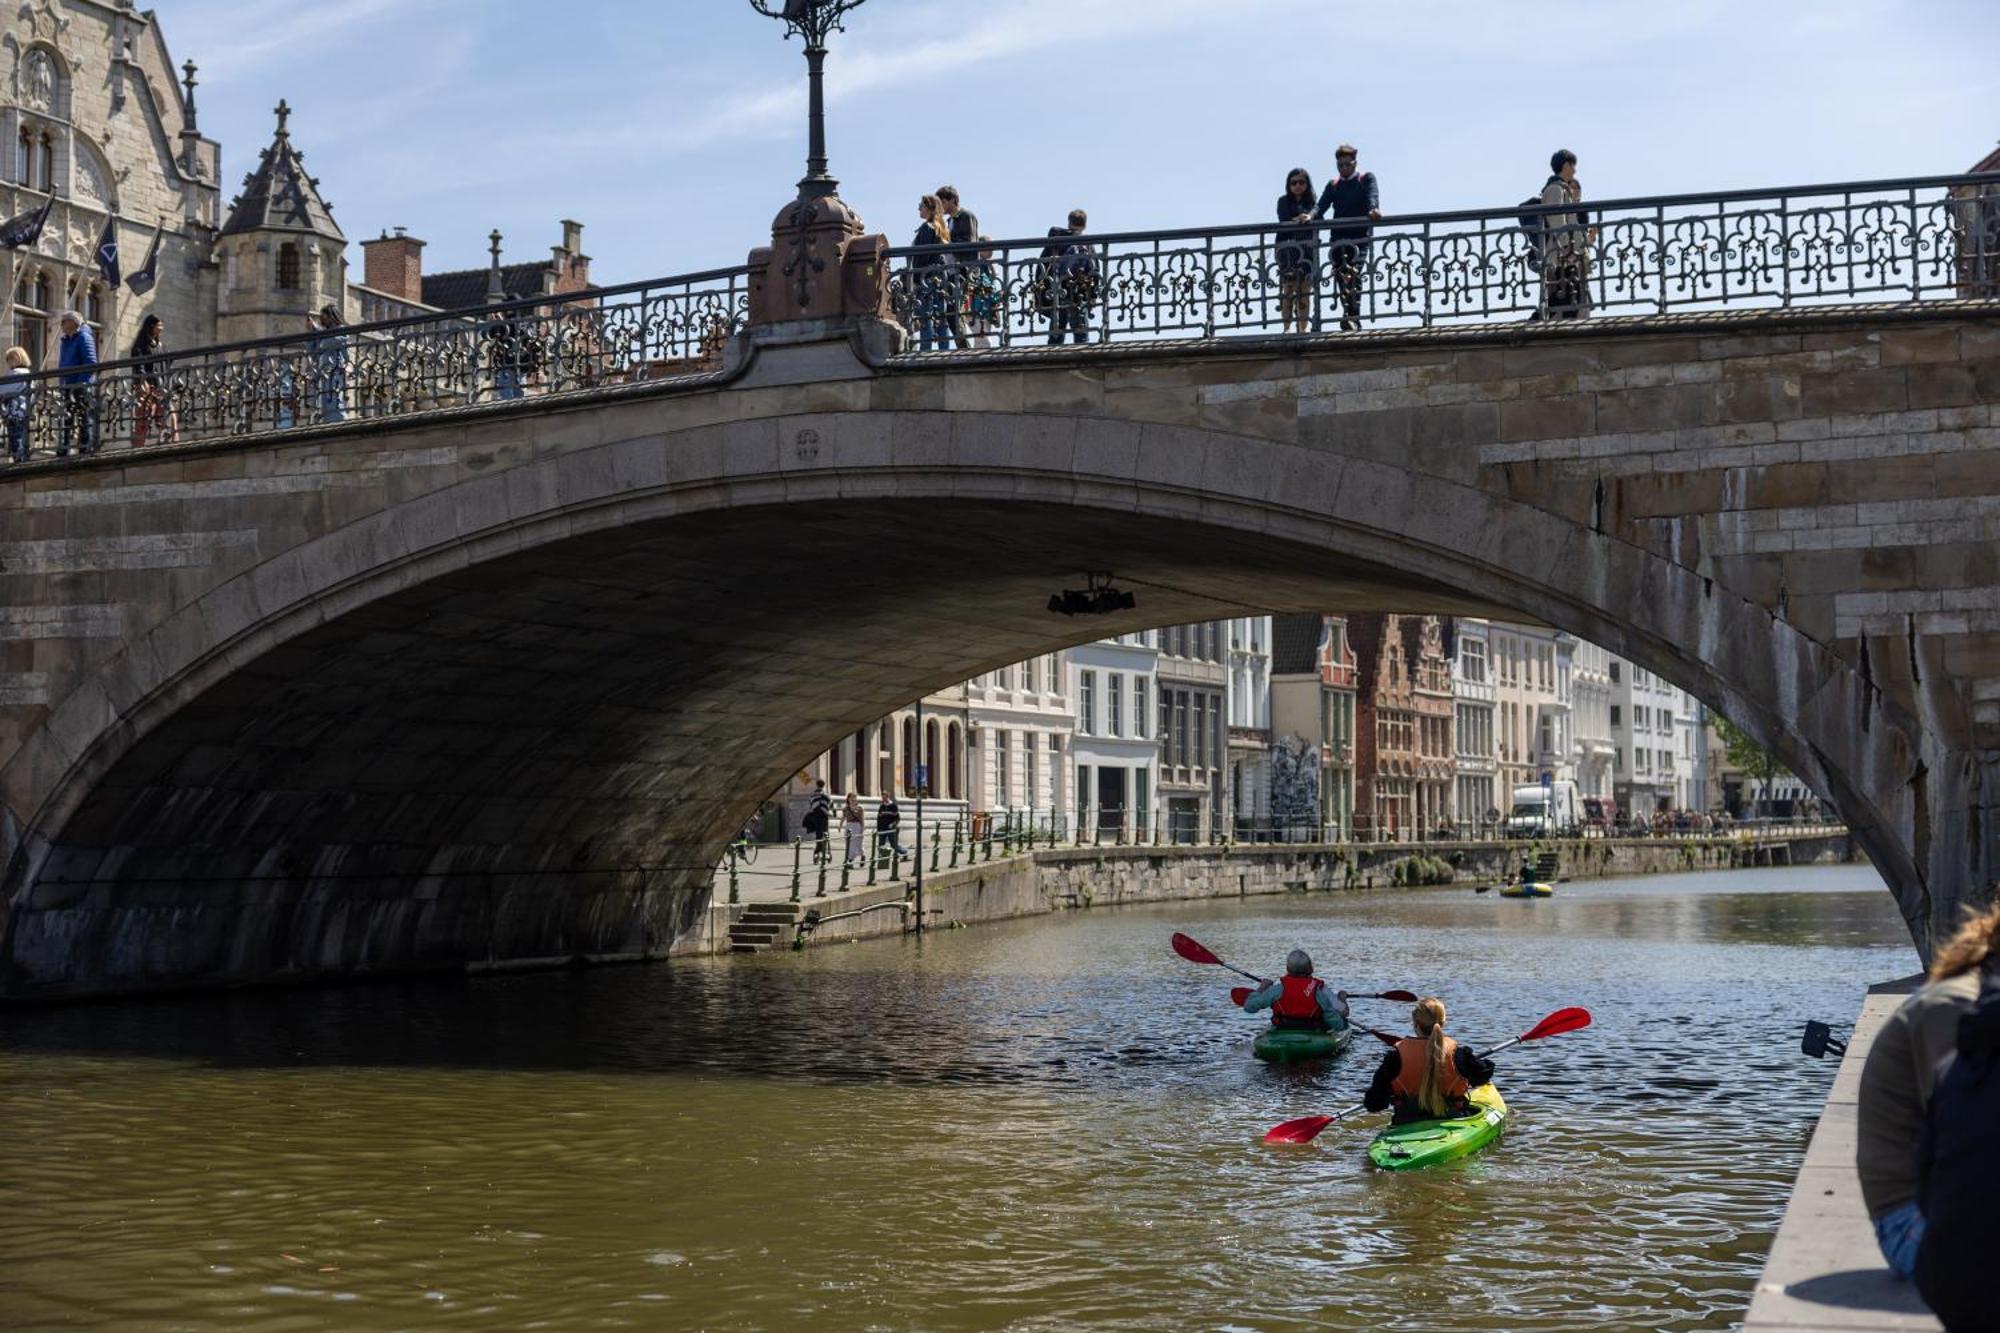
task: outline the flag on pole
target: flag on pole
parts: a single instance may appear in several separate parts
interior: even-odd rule
[[[161,247],[164,223],[157,226],[142,267],[127,278],[127,285],[136,294],[142,295],[151,290],[156,281],[157,263]]]
[[[0,245],[10,249],[31,246],[38,240],[53,204],[53,196],[38,209],[31,209],[0,224]]]
[[[121,282],[116,217],[111,215],[107,220],[96,251],[96,259],[101,272],[108,285],[115,287]]]

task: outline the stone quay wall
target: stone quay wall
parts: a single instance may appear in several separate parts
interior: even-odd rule
[[[1556,852],[1559,878],[1597,878],[1720,870],[1752,865],[1840,863],[1857,859],[1851,836],[1841,828],[1827,832],[1757,840],[1731,838],[1562,840],[1541,843],[1325,844],[1081,848],[1046,850],[926,876],[926,923],[931,929],[1115,905],[1315,892],[1362,891],[1426,883],[1442,886],[1498,882],[1517,868],[1524,853]],[[907,928],[908,912],[874,910],[819,926],[810,936],[815,944],[900,934]],[[727,953],[730,927],[744,908],[715,902],[672,952],[676,955]],[[895,884],[803,901],[828,917],[906,900],[908,885]]]

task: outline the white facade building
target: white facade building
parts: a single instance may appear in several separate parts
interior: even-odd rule
[[[1159,704],[1157,669],[1159,630],[1102,640],[1070,649],[1064,654],[1074,723],[1070,769],[1076,827],[1085,838],[1094,834],[1106,841],[1150,839],[1154,811],[1159,801],[1159,739],[1155,733]]]
[[[1614,741],[1614,795],[1622,813],[1637,821],[1650,818],[1657,811],[1689,808],[1699,794],[1693,791],[1695,746],[1700,744],[1691,715],[1691,700],[1683,691],[1632,663],[1613,657],[1609,662],[1611,727]]]
[[[1491,817],[1507,813],[1497,788],[1496,728],[1495,724],[1496,690],[1491,656],[1490,625],[1486,619],[1461,618],[1456,621],[1456,650],[1452,663],[1456,772],[1454,802],[1455,819],[1462,825],[1480,826]]]
[[[1514,787],[1540,784],[1544,772],[1557,781],[1575,779],[1571,692],[1573,637],[1547,628],[1491,621],[1488,632],[1495,682],[1497,794],[1506,798],[1495,803],[1504,812],[1510,809]]]
[[[1579,793],[1581,797],[1614,800],[1614,758],[1616,744],[1610,722],[1612,690],[1610,672],[1611,653],[1603,647],[1578,640],[1574,651],[1572,680],[1574,763]]]
[[[1270,757],[1271,732],[1272,617],[1235,618],[1224,623],[1227,644],[1226,711],[1228,764],[1226,800],[1242,837],[1269,826],[1271,814]]]
[[[1037,828],[1067,827],[1073,799],[1071,745],[1075,718],[1064,654],[1044,655],[976,677],[965,685],[967,731],[973,783],[970,798],[972,811],[1028,816]]]

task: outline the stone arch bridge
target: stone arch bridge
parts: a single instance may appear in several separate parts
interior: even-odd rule
[[[1534,618],[1598,642],[1680,684],[1756,734],[1841,811],[1889,885],[1921,951],[1993,880],[2000,799],[2000,305],[1964,303],[1394,332],[1360,341],[1258,339],[900,356],[883,330],[738,340],[725,368],[704,374],[7,471],[0,493],[0,996],[58,996],[203,982],[664,954],[701,912],[720,847],[756,801],[832,741],[931,688],[1083,638],[1252,610],[1417,609]],[[1045,600],[1087,569],[1114,569],[1139,609],[1089,623],[1051,616]]]

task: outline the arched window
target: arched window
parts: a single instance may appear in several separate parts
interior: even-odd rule
[[[47,352],[51,289],[46,273],[39,274],[31,281],[30,276],[24,272],[17,283],[14,302],[13,343],[25,349],[31,358],[31,368],[41,368]]]
[[[19,129],[15,149],[14,168],[10,177],[23,186],[32,184],[33,138],[30,129],[24,123]]]
[[[864,728],[853,737],[856,758],[855,769],[857,793],[862,796],[871,796],[872,762],[870,762],[869,745],[873,732],[871,728]]]
[[[902,729],[902,756],[903,788],[905,796],[913,796],[917,793],[916,778],[917,768],[921,760],[918,754],[917,731],[914,717],[905,717]]]
[[[843,738],[827,754],[829,790],[836,795],[844,791],[844,753],[846,742]]]
[[[286,242],[279,246],[276,262],[276,285],[279,290],[291,291],[299,289],[301,282],[301,266],[299,249],[294,243]]]
[[[925,763],[927,767],[927,782],[925,786],[925,795],[935,798],[941,794],[941,774],[938,764],[939,756],[938,752],[940,733],[938,724],[934,721],[926,724],[925,749]]]
[[[100,284],[92,283],[84,294],[79,308],[91,330],[101,359],[110,360],[116,353],[107,349],[106,339],[108,324],[107,313],[108,303],[105,288]]]
[[[947,761],[949,779],[948,794],[951,799],[963,799],[963,754],[964,748],[962,728],[955,722],[948,730],[949,751]]]
[[[55,176],[54,166],[55,154],[53,136],[47,131],[42,131],[35,142],[35,188],[45,193],[53,193]]]

